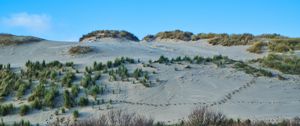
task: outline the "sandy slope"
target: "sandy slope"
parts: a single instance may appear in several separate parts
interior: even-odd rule
[[[189,55],[190,56],[198,55],[207,56],[219,55],[220,54],[228,56],[233,59],[239,59],[243,60],[257,58],[262,56],[246,52],[247,46],[226,47],[220,46],[212,46],[208,44],[205,40],[198,42],[153,42],[149,43],[143,42],[139,43],[135,42],[112,42],[112,40],[106,40],[108,41],[89,43],[76,43],[43,41],[43,42],[29,44],[17,46],[12,46],[0,47],[0,63],[3,64],[12,63],[10,64],[20,66],[29,59],[33,61],[36,60],[43,60],[49,61],[53,60],[66,61],[73,61],[77,63],[83,63],[81,64],[91,63],[94,61],[105,61],[116,57],[125,56],[129,57],[142,59],[146,60],[151,59],[156,59],[161,55],[170,56],[168,57]],[[93,47],[96,51],[87,55],[77,56],[70,56],[67,52],[69,48],[76,45],[88,45]]]
[[[149,78],[155,83],[155,87],[147,88],[139,84],[133,84],[130,82],[110,82],[103,79],[103,83],[108,84],[110,89],[115,89],[116,93],[103,96],[104,99],[111,99],[114,101],[113,108],[122,109],[152,117],[157,121],[176,122],[187,117],[191,110],[199,106],[209,106],[211,109],[221,111],[230,117],[241,118],[262,119],[271,121],[282,117],[286,118],[300,116],[300,97],[299,93],[300,89],[300,78],[296,76],[289,76],[290,80],[282,81],[275,78],[271,78],[261,77],[257,78],[231,68],[218,68],[214,65],[191,65],[191,69],[184,68],[185,64],[181,65],[177,64],[170,65],[154,64],[154,68],[143,67],[140,63],[137,65],[127,65],[132,70],[137,67],[150,71],[158,72]],[[211,56],[220,54],[228,56],[233,59],[244,60],[253,59],[264,55],[249,54],[246,50],[247,46],[226,47],[218,46],[210,46],[204,39],[203,41],[186,43],[182,42],[165,42],[140,43],[132,42],[114,42],[108,41],[93,43],[81,43],[81,45],[88,45],[93,47],[96,51],[88,54],[77,56],[71,56],[66,52],[69,48],[79,43],[73,43],[43,42],[18,46],[0,47],[0,63],[4,64],[9,63],[16,67],[23,65],[28,59],[33,61],[46,59],[48,61],[56,60],[63,61],[73,61],[77,64],[85,65],[89,65],[96,61],[100,61],[104,62],[111,59],[122,56],[130,57],[146,61],[150,59],[156,59],[161,55],[165,55],[170,57],[187,55],[192,56],[196,55]],[[18,114],[4,117],[5,121],[9,122],[23,118],[34,123],[44,124],[55,119],[54,110],[47,110],[34,113],[20,118]],[[106,106],[99,106],[78,108],[81,114],[81,118],[92,117],[100,113],[104,113]],[[64,116],[69,117],[71,112],[59,116]],[[180,70],[175,71],[175,68]]]

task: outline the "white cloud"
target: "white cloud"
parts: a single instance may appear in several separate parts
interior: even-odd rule
[[[5,25],[6,26],[16,28],[25,28],[26,30],[40,32],[46,31],[50,29],[51,25],[51,20],[50,16],[49,16],[45,14],[31,14],[24,12],[20,13],[18,13],[10,15],[11,16],[1,18],[1,23]]]

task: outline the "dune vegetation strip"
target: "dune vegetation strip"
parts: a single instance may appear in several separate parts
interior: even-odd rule
[[[127,31],[121,30],[122,31],[116,30],[96,30],[98,31],[94,31],[84,35],[79,39],[80,42],[87,41],[94,41],[104,38],[111,38],[124,40],[135,41],[139,41],[139,39],[133,34]]]
[[[300,50],[300,38],[288,38],[284,39],[275,39],[271,41],[268,45],[268,49],[273,52],[285,52],[297,50]]]
[[[18,36],[10,34],[0,34],[0,46],[3,45],[5,46],[10,45],[16,45],[28,43],[34,42],[38,42],[43,40],[43,39],[31,36]]]
[[[84,54],[94,51],[93,50],[91,47],[87,46],[74,46],[72,47],[68,50],[69,54],[73,55]]]
[[[291,55],[277,54],[271,54],[259,60],[260,63],[264,66],[279,70],[280,71],[283,73],[289,74],[293,74],[300,75],[300,58],[296,56]]]

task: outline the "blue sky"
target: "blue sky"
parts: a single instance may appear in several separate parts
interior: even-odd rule
[[[179,29],[196,33],[204,32],[229,33],[244,33],[244,32],[256,34],[267,33],[278,33],[293,37],[300,37],[300,0],[0,0],[0,33],[9,33],[21,35],[31,35],[53,40],[76,40],[84,34],[94,30],[103,29],[107,29],[126,30],[135,34],[140,38],[148,34],[154,34],[160,31]]]

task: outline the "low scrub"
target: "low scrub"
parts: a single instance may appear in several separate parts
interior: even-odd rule
[[[87,46],[73,46],[75,47],[71,47],[68,52],[70,53],[68,54],[76,54],[74,55],[81,54],[85,54],[93,51],[93,49],[91,47]]]

